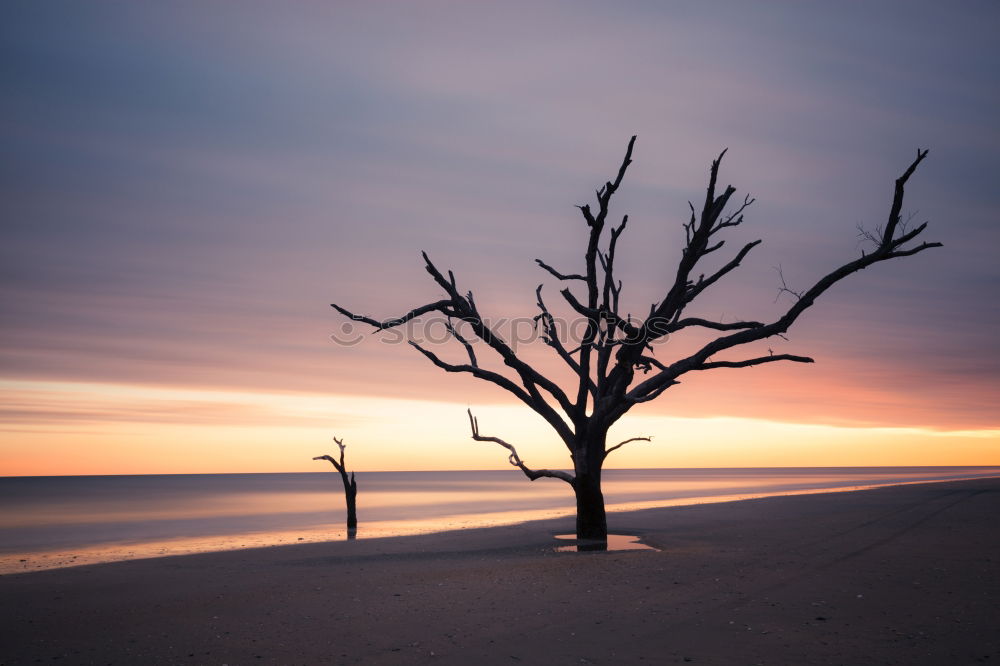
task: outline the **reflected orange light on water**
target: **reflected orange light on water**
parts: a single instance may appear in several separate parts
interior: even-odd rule
[[[26,509],[8,513],[0,513],[0,528],[54,525],[139,521],[178,520],[245,515],[251,506],[254,514],[264,515],[316,511],[328,511],[338,498],[342,502],[342,494],[310,492],[302,493],[231,494],[224,496],[200,497],[196,499],[171,498],[169,506],[165,506],[162,498],[148,499],[138,495],[124,507],[117,499],[104,502],[88,499],[85,508],[74,502],[49,503],[41,510]]]
[[[247,548],[346,540],[348,536],[342,523],[334,522],[283,530],[113,543],[61,549],[0,554],[0,575],[97,563]],[[504,526],[533,521],[573,516],[574,509],[570,499],[565,506],[545,509],[523,509],[487,513],[456,513],[420,519],[398,520],[380,520],[365,522],[352,538],[375,538],[424,534],[456,530]],[[927,483],[923,481],[902,482],[897,481],[831,488],[743,493],[698,495],[667,499],[608,503],[608,513],[655,508],[710,504],[769,497],[855,491],[887,485],[905,485],[909,483]],[[670,484],[672,488],[694,490],[707,484],[703,483]],[[630,548],[628,544],[636,537],[620,535],[617,550]],[[803,479],[815,482],[817,477],[790,477],[775,477],[775,485],[782,479],[786,482]],[[558,550],[576,550],[576,545],[560,549],[554,544],[549,544]],[[635,549],[645,549],[649,547],[637,544]],[[565,488],[558,484],[557,488],[565,494]],[[296,494],[290,492],[287,497],[292,500]]]

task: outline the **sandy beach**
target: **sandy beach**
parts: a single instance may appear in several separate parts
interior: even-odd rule
[[[570,519],[422,536],[307,544],[81,566],[0,577],[3,635],[0,654],[2,664],[62,663],[99,664],[588,664],[655,663],[736,664],[965,664],[1000,663],[1000,479],[987,479],[616,513],[611,516],[611,531],[637,535],[660,550],[586,553],[555,552],[553,535],[570,531]]]

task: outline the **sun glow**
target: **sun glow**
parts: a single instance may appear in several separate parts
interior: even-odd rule
[[[117,384],[2,381],[0,387],[5,422],[0,431],[0,475],[268,472],[321,471],[312,457],[329,451],[333,434],[347,439],[349,465],[358,470],[501,469],[506,465],[504,452],[493,445],[470,441],[466,414],[467,404],[348,395],[216,391]],[[789,423],[743,418],[688,418],[639,414],[615,424],[609,442],[637,435],[653,436],[653,442],[634,442],[611,455],[609,468],[678,467],[1000,465],[1000,430],[936,430],[915,428],[857,427]],[[564,448],[541,418],[519,405],[471,405],[485,434],[495,434],[516,445],[529,466],[563,468],[569,464]]]

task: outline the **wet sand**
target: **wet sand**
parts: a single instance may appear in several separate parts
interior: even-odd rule
[[[0,663],[191,664],[673,664],[955,664],[1000,663],[1000,479],[986,479],[648,510],[610,515],[612,531],[640,535],[645,543],[662,549],[599,553],[555,552],[553,535],[572,531],[569,519],[421,536],[307,544],[121,562],[0,576]]]

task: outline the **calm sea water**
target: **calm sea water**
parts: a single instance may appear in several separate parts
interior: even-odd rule
[[[339,474],[327,473],[33,477],[0,477],[0,568],[7,571],[142,556],[344,537],[344,499]],[[569,515],[573,509],[573,497],[565,482],[545,479],[530,483],[519,471],[377,472],[358,474],[359,537],[404,534],[513,523],[536,518]],[[913,482],[1000,475],[1000,468],[795,468],[606,470],[604,491],[610,511],[757,496]]]

